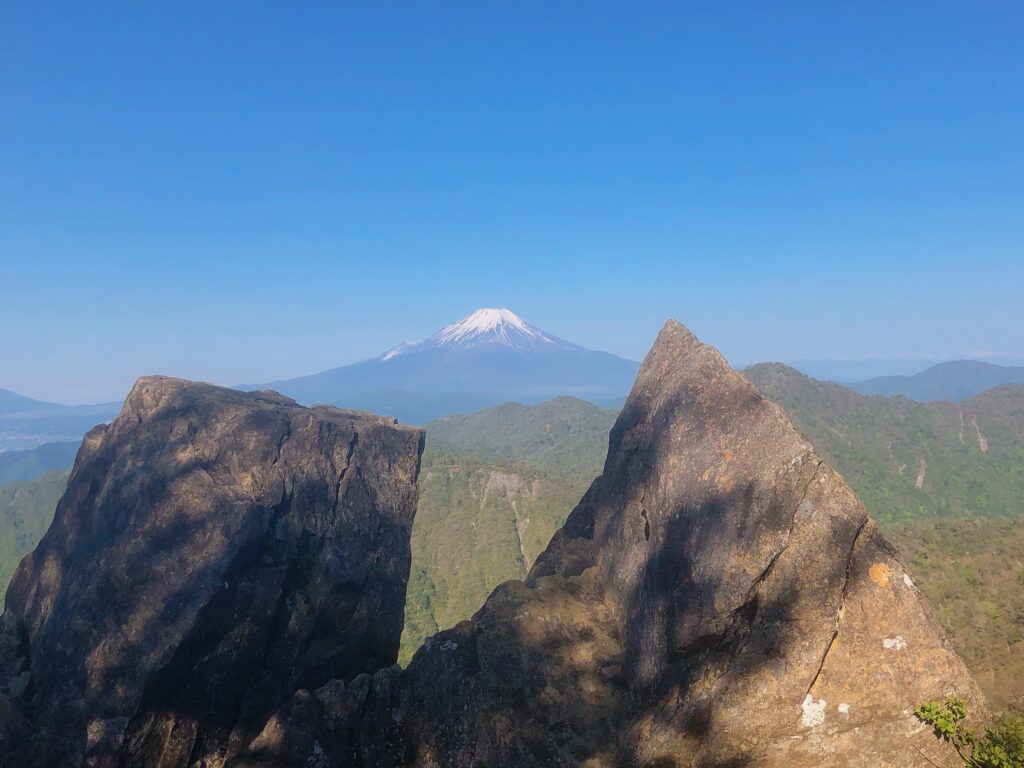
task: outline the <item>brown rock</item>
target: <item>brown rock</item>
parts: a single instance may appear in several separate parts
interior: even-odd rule
[[[355,677],[393,663],[399,646],[422,432],[380,417],[323,406],[304,408],[275,393],[247,393],[154,376],[137,382],[116,421],[87,435],[49,533],[20,566],[7,593],[2,683],[18,708],[31,717],[33,735],[8,749],[2,765],[211,766],[253,741],[276,710],[297,691]]]
[[[381,713],[371,742],[388,748],[365,764],[429,766],[515,765],[520,766],[921,766],[923,749],[940,764],[949,757],[911,713],[921,701],[954,692],[966,698],[975,712],[985,710],[981,694],[933,620],[922,597],[845,482],[819,458],[777,407],[678,323],[668,323],[650,352],[612,434],[605,469],[523,583],[511,582],[498,588],[473,619],[428,641],[392,685],[392,711]]]
[[[389,667],[397,652],[419,434],[363,417],[299,408],[277,396],[214,392],[143,382],[112,429],[89,438],[48,539],[22,566],[9,594],[7,688],[46,739],[60,739],[58,723],[73,723],[73,759],[97,765],[144,765],[249,768],[552,766],[679,768],[854,766],[955,765],[911,712],[921,701],[955,692],[981,713],[985,701],[928,611],[924,600],[853,494],[771,402],[677,322],[669,322],[645,360],[633,390],[611,434],[605,468],[523,581],[500,585],[473,618],[426,641],[405,671]],[[216,393],[217,408],[190,405]]]

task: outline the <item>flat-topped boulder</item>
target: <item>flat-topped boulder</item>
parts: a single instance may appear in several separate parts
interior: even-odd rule
[[[9,711],[0,734],[3,765],[78,766],[214,766],[251,741],[290,693],[372,672],[395,661],[401,633],[423,431],[377,416],[325,406],[306,408],[272,392],[249,393],[164,377],[140,378],[116,420],[87,434],[49,532],[13,577],[6,600],[1,710]]]

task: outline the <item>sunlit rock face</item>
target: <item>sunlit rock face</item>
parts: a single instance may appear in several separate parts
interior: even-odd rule
[[[776,406],[678,323],[668,323],[650,352],[612,434],[604,470],[524,581],[501,585],[472,619],[427,641],[407,668],[297,694],[231,766],[303,765],[344,744],[344,754],[330,752],[324,765],[478,766],[920,766],[923,752],[940,765],[949,758],[911,713],[919,702],[955,691],[983,712],[981,694],[930,615],[922,597],[843,480],[819,458]]]
[[[378,417],[326,407],[304,408],[274,393],[247,393],[155,376],[138,381],[116,421],[87,435],[49,533],[19,568],[8,591],[4,618],[3,705],[12,705],[1,729],[2,765],[214,766],[249,743],[290,693],[336,679],[344,681],[394,662],[401,633],[422,432]]]
[[[920,749],[934,749],[933,738],[912,717],[919,702],[956,691],[983,710],[981,694],[931,616],[923,598],[844,480],[823,462],[777,407],[678,323],[668,323],[646,359],[622,415],[612,431],[608,459],[591,510],[593,552],[606,584],[605,599],[619,620],[624,678],[630,708],[619,748],[639,764],[692,765],[920,765]]]

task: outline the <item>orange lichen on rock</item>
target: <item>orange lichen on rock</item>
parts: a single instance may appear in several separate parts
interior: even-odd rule
[[[889,587],[892,575],[892,570],[887,564],[879,562],[871,566],[869,570],[869,575],[872,581],[877,585],[881,587]]]

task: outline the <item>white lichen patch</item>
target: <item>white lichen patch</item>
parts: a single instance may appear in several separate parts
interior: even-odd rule
[[[448,639],[445,639],[440,645],[441,650],[446,651],[451,651],[457,649],[458,646],[456,642]]]
[[[915,585],[911,577],[907,574],[903,574],[903,580],[904,584],[909,588],[914,589]]]
[[[839,713],[845,715],[849,715],[850,711],[850,705],[847,703],[840,703],[838,706]]]
[[[901,651],[906,647],[906,643],[903,637],[898,635],[893,638],[885,638],[883,641],[883,648],[890,650]]]
[[[812,728],[822,725],[825,721],[826,699],[816,700],[808,693],[802,703],[802,716],[801,721],[804,726],[808,728]]]

